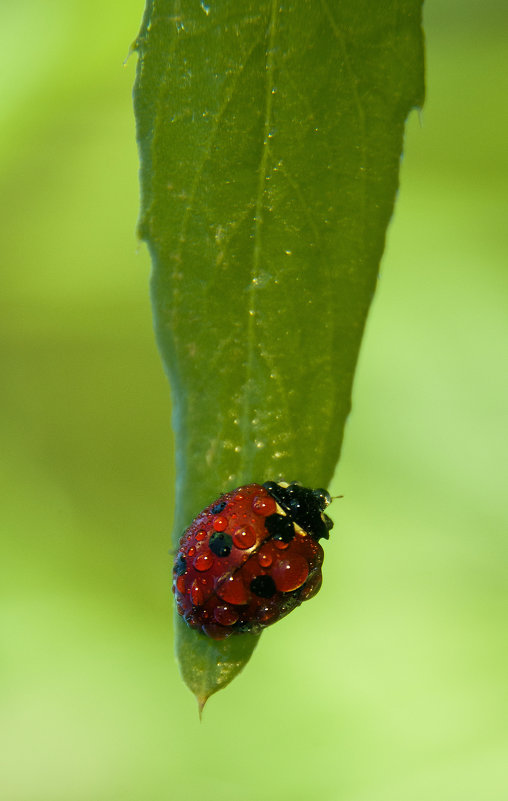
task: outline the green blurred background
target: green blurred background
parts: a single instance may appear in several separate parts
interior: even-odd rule
[[[346,496],[332,507],[337,526],[327,549],[324,587],[316,599],[266,633],[246,670],[227,690],[211,700],[199,725],[195,700],[180,681],[172,650],[169,577],[173,484],[169,394],[153,341],[148,294],[149,258],[134,236],[138,205],[137,160],[131,99],[136,57],[123,64],[143,12],[141,2],[106,3],[95,0],[20,0],[0,6],[3,35],[0,76],[2,241],[1,302],[1,698],[0,796],[7,801],[127,801],[176,799],[307,801],[310,797],[348,801],[504,801],[508,797],[506,507],[506,299],[508,14],[505,2],[433,0],[426,6],[428,99],[423,112],[410,118],[398,203],[360,361],[341,464],[331,491]]]

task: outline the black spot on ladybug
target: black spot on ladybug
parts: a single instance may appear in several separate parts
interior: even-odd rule
[[[232,536],[224,532],[216,532],[210,537],[209,544],[210,549],[217,557],[226,557],[230,554],[232,546]]]
[[[272,577],[268,575],[261,575],[254,578],[250,583],[250,591],[259,597],[266,598],[272,597],[276,591],[276,586]]]
[[[287,516],[276,513],[267,517],[265,521],[266,528],[273,539],[280,540],[286,543],[290,542],[294,539],[295,533],[294,525],[292,519]]]
[[[174,568],[174,573],[178,576],[183,575],[186,570],[186,560],[184,556],[180,553],[175,563]]]
[[[222,501],[218,503],[217,503],[213,506],[211,510],[212,514],[218,514],[223,511],[227,504],[226,501]]]

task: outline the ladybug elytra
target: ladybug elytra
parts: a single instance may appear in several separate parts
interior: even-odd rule
[[[328,537],[334,522],[323,512],[331,501],[329,493],[322,489],[310,489],[294,483],[267,481],[263,485],[253,484],[243,486],[221,496],[197,516],[182,536],[173,569],[173,587],[178,611],[190,626],[215,639],[222,639],[237,633],[259,633],[263,628],[276,622],[317,593],[321,585],[321,567],[324,555],[319,539]]]

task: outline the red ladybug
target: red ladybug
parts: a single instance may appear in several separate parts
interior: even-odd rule
[[[327,538],[334,522],[323,512],[332,500],[326,490],[305,488],[299,484],[269,481],[262,485],[252,484],[241,487],[223,495],[199,514],[182,536],[173,569],[173,587],[178,611],[189,625],[218,640],[242,632],[258,633],[265,627],[276,622],[306,600],[314,596],[322,584],[321,568],[324,554],[318,539]]]

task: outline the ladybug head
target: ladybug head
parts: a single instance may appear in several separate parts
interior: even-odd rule
[[[316,540],[329,538],[329,532],[333,527],[333,521],[323,512],[331,502],[331,497],[325,489],[312,489],[304,487],[297,482],[289,484],[270,481],[262,484],[293,522],[299,526],[308,534]]]

